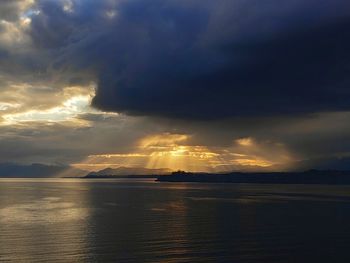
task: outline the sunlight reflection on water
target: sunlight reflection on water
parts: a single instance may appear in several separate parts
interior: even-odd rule
[[[41,200],[33,201],[29,203],[18,204],[0,209],[0,223],[15,224],[46,224],[62,222],[67,222],[73,220],[79,220],[86,218],[89,212],[88,209],[84,208],[75,207],[75,204],[71,202],[64,202],[60,201],[60,198],[54,197],[48,197]]]
[[[0,262],[177,262],[350,262],[347,248],[350,244],[350,186],[248,185],[158,183],[148,180],[70,180],[66,179],[42,180],[16,180],[0,179]]]

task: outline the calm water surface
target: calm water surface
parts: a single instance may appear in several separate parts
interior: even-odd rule
[[[178,262],[350,262],[350,186],[261,185],[161,183],[146,180],[11,179],[0,179],[0,262],[161,262],[165,263]]]

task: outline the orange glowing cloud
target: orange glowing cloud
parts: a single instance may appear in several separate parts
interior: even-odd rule
[[[199,145],[190,145],[191,135],[164,133],[146,136],[138,142],[135,152],[110,154],[92,155],[87,158],[83,163],[74,165],[81,167],[88,168],[89,170],[101,168],[125,166],[151,168],[153,169],[166,168],[173,170],[200,171],[208,172],[236,170],[244,168],[255,167],[267,168],[280,163],[282,158],[287,158],[285,153],[281,154],[275,153],[268,156],[264,156],[259,152],[265,152],[263,146],[258,144],[251,138],[243,138],[236,140],[233,146],[226,148],[214,147],[216,148]]]

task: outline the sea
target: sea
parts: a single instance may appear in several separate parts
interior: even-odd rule
[[[350,186],[302,185],[213,184],[197,183],[161,183],[148,179],[0,179],[0,262],[141,262],[164,263],[187,262],[269,262],[350,262]]]

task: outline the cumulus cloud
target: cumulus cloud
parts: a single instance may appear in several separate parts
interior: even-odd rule
[[[92,81],[97,82],[97,92],[92,104],[100,109],[138,115],[146,115],[193,119],[216,119],[241,116],[265,116],[306,114],[324,111],[339,111],[348,110],[349,58],[350,37],[347,29],[350,23],[349,3],[345,0],[327,1],[282,1],[270,0],[263,3],[255,0],[183,1],[165,0],[140,1],[116,1],[40,0],[8,3],[3,8],[9,6],[14,14],[11,19],[1,21],[4,33],[2,43],[14,43],[15,39],[26,39],[27,53],[11,47],[0,49],[2,72],[8,76],[16,74],[26,82],[49,82],[51,86],[60,86],[75,82],[87,84]],[[21,29],[19,20],[25,24],[25,29]]]
[[[350,23],[349,2],[344,0],[328,1],[281,1],[271,0],[262,2],[254,0],[244,1],[174,1],[170,0],[134,1],[57,1],[43,0],[36,3],[37,14],[32,16],[30,34],[35,46],[44,50],[51,50],[53,61],[52,68],[60,72],[82,71],[99,84],[93,104],[100,109],[139,115],[150,115],[181,118],[211,119],[238,116],[292,115],[327,111],[348,110],[349,58],[350,36],[348,30]]]

